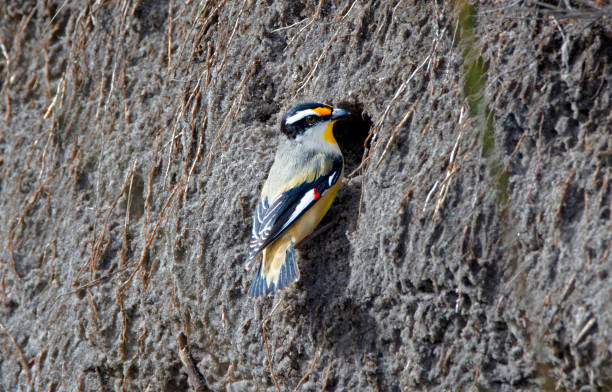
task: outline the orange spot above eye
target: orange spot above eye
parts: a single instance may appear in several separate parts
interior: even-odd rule
[[[332,111],[330,108],[326,107],[319,107],[312,109],[312,110],[321,116],[327,116],[331,115]]]

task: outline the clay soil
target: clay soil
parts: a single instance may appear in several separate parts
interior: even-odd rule
[[[357,0],[285,1],[260,0],[0,1],[0,390],[81,391],[184,391],[190,389],[176,339],[183,332],[193,358],[213,391],[453,391],[612,390],[612,6],[609,1],[379,1]],[[244,271],[252,214],[278,142],[280,116],[294,104],[315,100],[350,108],[354,117],[338,125],[337,136],[346,157],[346,179],[320,230],[300,246],[297,258],[301,280],[274,297],[251,299],[246,294],[255,271]]]

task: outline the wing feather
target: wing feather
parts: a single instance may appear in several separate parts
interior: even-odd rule
[[[333,161],[331,171],[309,182],[305,182],[279,195],[269,205],[267,197],[259,200],[256,209],[249,246],[249,251],[247,259],[247,269],[251,268],[255,262],[257,254],[280,236],[298,219],[319,200],[322,195],[337,182],[341,175],[343,166],[342,158],[338,158]]]

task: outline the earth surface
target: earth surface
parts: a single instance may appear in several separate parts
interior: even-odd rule
[[[0,390],[103,390],[184,391],[190,387],[178,353],[177,337],[184,332],[193,357],[212,390],[242,391],[571,390],[612,390],[612,84],[612,7],[608,1],[447,1],[290,0],[4,1],[0,1],[0,372]],[[244,269],[253,212],[278,142],[280,117],[293,105],[308,101],[325,102],[350,109],[354,116],[337,126],[336,134],[345,156],[345,180],[320,229],[298,248],[299,281],[275,296],[252,300],[246,293],[255,273]]]

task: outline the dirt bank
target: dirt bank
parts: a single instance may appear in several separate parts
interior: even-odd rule
[[[287,390],[372,391],[437,390],[612,390],[612,229],[610,217],[612,205],[612,11],[606,1],[583,2],[481,1],[472,6],[460,1],[189,1],[0,1],[0,271],[0,390],[186,390],[188,381],[178,356],[177,336],[184,331],[193,355],[213,390]],[[275,297],[254,300],[245,295],[254,274],[244,269],[252,212],[275,150],[280,117],[291,105],[308,100],[341,103],[363,114],[342,126],[340,138],[350,173],[324,222],[327,230],[302,245],[298,257],[302,280]],[[261,325],[280,300],[265,329],[271,364],[267,357]]]

